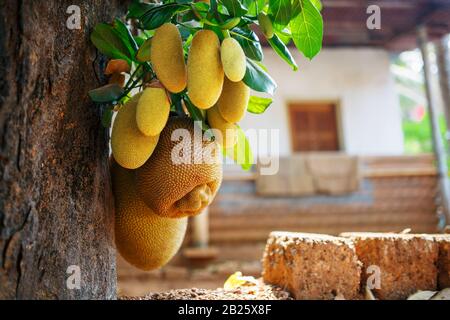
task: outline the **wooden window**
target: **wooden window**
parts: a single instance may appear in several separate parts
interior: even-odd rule
[[[337,119],[336,105],[332,103],[291,103],[289,106],[289,112],[292,146],[294,152],[303,151],[335,151],[339,150],[339,143]]]

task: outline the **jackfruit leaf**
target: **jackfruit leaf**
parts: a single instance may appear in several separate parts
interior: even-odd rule
[[[287,47],[275,33],[272,38],[267,40],[270,45],[279,56],[291,66],[294,71],[298,71],[298,67],[288,48]]]
[[[245,75],[243,79],[244,83],[249,87],[254,90],[260,92],[265,92],[273,95],[277,85],[276,83],[264,69],[257,63],[248,58],[247,59],[247,67]]]
[[[100,23],[95,26],[93,31],[90,37],[92,42],[99,51],[104,54],[110,58],[117,59],[121,59],[126,60],[131,66],[131,57],[128,48],[124,44],[121,38],[113,27],[104,23]]]
[[[316,7],[312,4],[311,0],[300,0],[301,10],[300,14],[291,20],[290,25],[293,40],[298,50],[304,54],[306,58],[312,59],[321,50],[323,35],[323,22],[321,14]]]
[[[231,159],[236,163],[241,166],[242,169],[246,171],[250,170],[253,164],[254,160],[252,150],[247,138],[245,134],[241,128],[237,125],[238,130],[237,137],[237,141],[234,147],[223,150],[225,155]]]
[[[167,22],[171,20],[171,19],[175,14],[188,9],[191,8],[187,5],[175,3],[166,3],[168,4],[163,4],[152,8],[143,14],[139,19],[141,24],[144,29],[149,30],[155,29]]]
[[[107,84],[107,85],[100,87],[90,91],[89,92],[88,94],[92,101],[100,103],[106,103],[116,101],[124,94],[124,89],[120,86],[117,84]]]
[[[146,40],[145,41],[140,47],[137,53],[136,54],[136,58],[139,62],[143,62],[150,61],[150,56],[151,42],[151,38]]]
[[[138,46],[138,47],[142,46],[146,39],[147,38],[145,38],[142,36],[134,36],[134,39]]]
[[[263,57],[263,53],[261,45],[258,37],[255,32],[249,29],[234,28],[231,33],[232,37],[238,41],[242,48],[246,56],[251,59],[258,61],[262,61]]]
[[[301,0],[291,0],[291,20],[295,17],[300,13],[302,9],[301,4]]]
[[[127,19],[138,19],[144,14],[148,11],[157,6],[159,5],[155,3],[148,3],[136,1],[133,1],[130,5],[128,9]]]
[[[292,15],[292,11],[291,0],[269,0],[269,16],[273,23],[274,29],[281,30],[288,25]]]
[[[233,17],[240,17],[246,14],[248,10],[242,5],[241,1],[237,0],[220,0],[220,1],[226,8],[229,14]]]
[[[323,7],[322,2],[321,4],[321,0],[311,0],[311,3],[320,11],[322,11]]]
[[[113,114],[113,110],[109,107],[104,109],[101,122],[103,127],[108,128],[111,126]]]
[[[286,45],[288,45],[290,42],[292,38],[292,36],[289,30],[286,29],[282,31],[275,31],[275,33],[282,42]]]
[[[272,104],[273,100],[269,98],[250,96],[249,103],[248,101],[247,111],[254,114],[261,114],[265,112],[268,107]]]
[[[265,5],[265,0],[243,0],[244,7],[245,6],[246,6],[248,10],[248,15],[256,17],[257,16],[259,12],[261,12]]]
[[[131,57],[134,57],[138,48],[138,46],[132,35],[130,31],[127,27],[121,20],[116,18],[113,24],[113,26],[116,31],[124,44],[127,48]]]

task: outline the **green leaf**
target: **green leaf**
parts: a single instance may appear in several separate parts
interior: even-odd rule
[[[128,49],[124,44],[121,38],[113,27],[104,23],[100,23],[95,26],[90,38],[92,42],[98,50],[110,58],[126,60],[131,66],[131,57]]]
[[[238,132],[237,137],[237,141],[233,148],[224,149],[224,153],[230,158],[234,160],[237,164],[241,165],[241,168],[246,171],[250,170],[254,162],[254,159],[251,147],[245,134],[241,128],[236,124]]]
[[[248,15],[256,17],[258,14],[258,13],[262,11],[265,5],[265,0],[243,0],[243,4],[248,8]]]
[[[311,2],[311,0],[301,0],[302,12],[290,22],[291,31],[293,40],[296,46],[307,58],[312,59],[321,50],[323,35],[323,22],[321,14]]]
[[[279,39],[286,45],[288,45],[290,42],[292,38],[290,31],[286,29],[282,30],[284,31],[277,31],[275,32]]]
[[[133,1],[130,5],[128,9],[127,19],[138,19],[144,14],[148,11],[157,6],[159,4],[153,3],[146,3],[137,1]]]
[[[138,48],[138,46],[132,35],[130,31],[127,27],[121,20],[117,19],[116,18],[113,24],[113,27],[125,46],[126,46],[131,57],[134,57]]]
[[[90,91],[88,93],[91,99],[95,102],[102,103],[106,103],[116,101],[124,94],[124,89],[120,86],[117,84],[107,84],[107,85],[100,87]]]
[[[311,3],[320,11],[322,11],[323,7],[322,2],[321,4],[321,0],[311,0]]]
[[[291,0],[291,20],[297,16],[301,11],[302,9],[301,4],[301,0]]]
[[[234,28],[231,33],[232,37],[238,41],[247,57],[254,60],[258,61],[262,61],[263,57],[263,53],[261,45],[258,37],[255,32],[249,29]]]
[[[245,75],[243,79],[244,83],[249,87],[254,90],[260,92],[265,92],[273,95],[275,90],[277,86],[275,82],[265,70],[255,62],[248,58],[247,59],[247,67]]]
[[[189,6],[183,4],[173,3],[168,3],[161,5],[157,6],[149,10],[144,14],[140,17],[140,21],[144,29],[149,30],[155,29],[167,22],[171,20],[174,15],[179,12],[189,9]]]
[[[279,37],[275,34],[271,39],[267,39],[270,45],[278,55],[290,65],[294,71],[298,71],[298,67],[295,61],[286,45],[281,41]]]
[[[278,30],[281,30],[288,25],[291,18],[292,14],[291,0],[269,0],[269,12],[273,22],[273,26]]]
[[[142,36],[134,36],[134,39],[138,46],[139,47],[143,45],[146,40],[146,38]]]
[[[220,2],[225,6],[230,16],[231,15],[233,17],[240,17],[246,14],[247,12],[247,10],[242,4],[239,0],[221,0]]]
[[[273,100],[269,98],[258,97],[254,96],[250,96],[249,103],[248,101],[247,111],[254,114],[260,114],[264,113],[267,108],[272,104]]]
[[[151,43],[151,38],[149,39],[147,39],[141,46],[136,54],[136,58],[139,62],[143,62],[150,61],[151,59],[150,55]]]

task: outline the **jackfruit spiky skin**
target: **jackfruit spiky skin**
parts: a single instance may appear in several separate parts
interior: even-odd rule
[[[155,136],[160,134],[167,122],[170,111],[170,104],[165,89],[159,88],[147,87],[143,92],[137,104],[136,111],[136,120],[137,126],[141,132],[143,134],[147,136]]]
[[[169,23],[165,23],[156,30],[152,39],[150,52],[151,60],[154,70],[159,80],[167,90],[174,93],[178,93],[182,91],[186,88],[187,80],[187,74],[182,44],[181,36],[177,27],[173,24]]]
[[[198,140],[194,141],[194,123],[191,118],[171,117],[161,133],[159,142],[152,156],[143,166],[136,171],[136,180],[137,190],[144,202],[156,213],[165,217],[177,218],[199,214],[214,198],[222,180],[221,150],[216,143]],[[188,129],[182,132],[187,139],[172,141],[171,136],[175,129]],[[177,163],[172,156],[172,152],[176,155],[183,153],[188,163]],[[212,156],[208,164],[201,160],[202,155],[210,152]],[[197,128],[198,132],[202,135],[201,129]],[[201,161],[195,163],[196,158]],[[177,138],[176,132],[173,137]]]
[[[111,136],[111,146],[114,159],[123,167],[129,169],[135,169],[143,165],[153,152],[158,142],[159,135],[153,136],[146,136],[141,133],[136,124],[136,109],[138,101],[141,95],[137,94],[124,105],[120,108],[114,121]]]
[[[239,122],[244,116],[246,111],[250,95],[250,89],[245,83],[241,81],[237,82],[233,82],[227,79],[225,79],[222,92],[220,97],[217,103],[217,106],[221,116],[228,122],[235,123]]]
[[[113,190],[115,201],[115,240],[116,246],[119,252],[129,263],[142,270],[150,270],[158,268],[164,265],[174,256],[181,246],[186,230],[187,222],[187,218],[175,219],[165,218],[155,214],[139,197],[136,191],[133,171],[123,168],[113,161],[111,170],[112,178]]]
[[[224,79],[224,73],[220,57],[220,43],[216,34],[210,30],[201,30],[194,35],[189,52],[187,65],[188,75],[188,95],[192,103],[200,109],[207,109],[213,106],[217,101],[221,93]]]
[[[229,37],[229,38],[224,39],[221,45],[221,59],[225,75],[230,80],[234,82],[241,81],[244,77],[246,70],[246,59],[245,54],[243,50],[238,41],[234,39]]]
[[[235,124],[227,121],[222,117],[220,113],[217,105],[207,110],[207,118],[209,123],[212,128],[218,130],[220,133],[220,135],[216,135],[216,138],[219,144],[220,144],[227,149],[233,147],[237,141],[237,132],[238,134],[237,128]]]

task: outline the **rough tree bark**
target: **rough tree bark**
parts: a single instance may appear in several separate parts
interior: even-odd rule
[[[108,131],[100,127],[101,110],[88,100],[87,91],[98,86],[102,80],[98,80],[99,65],[104,66],[104,59],[96,56],[96,52],[89,39],[92,28],[99,21],[111,21],[114,16],[124,12],[124,2],[119,0],[107,1],[94,0],[44,1],[0,0],[0,248],[0,299],[108,299],[116,297],[115,251],[113,247],[112,204],[108,168]],[[66,12],[69,5],[78,5],[81,10],[81,29],[69,30],[65,24],[70,15]],[[68,289],[66,283],[68,277],[67,268],[72,265],[80,266],[81,289]]]

